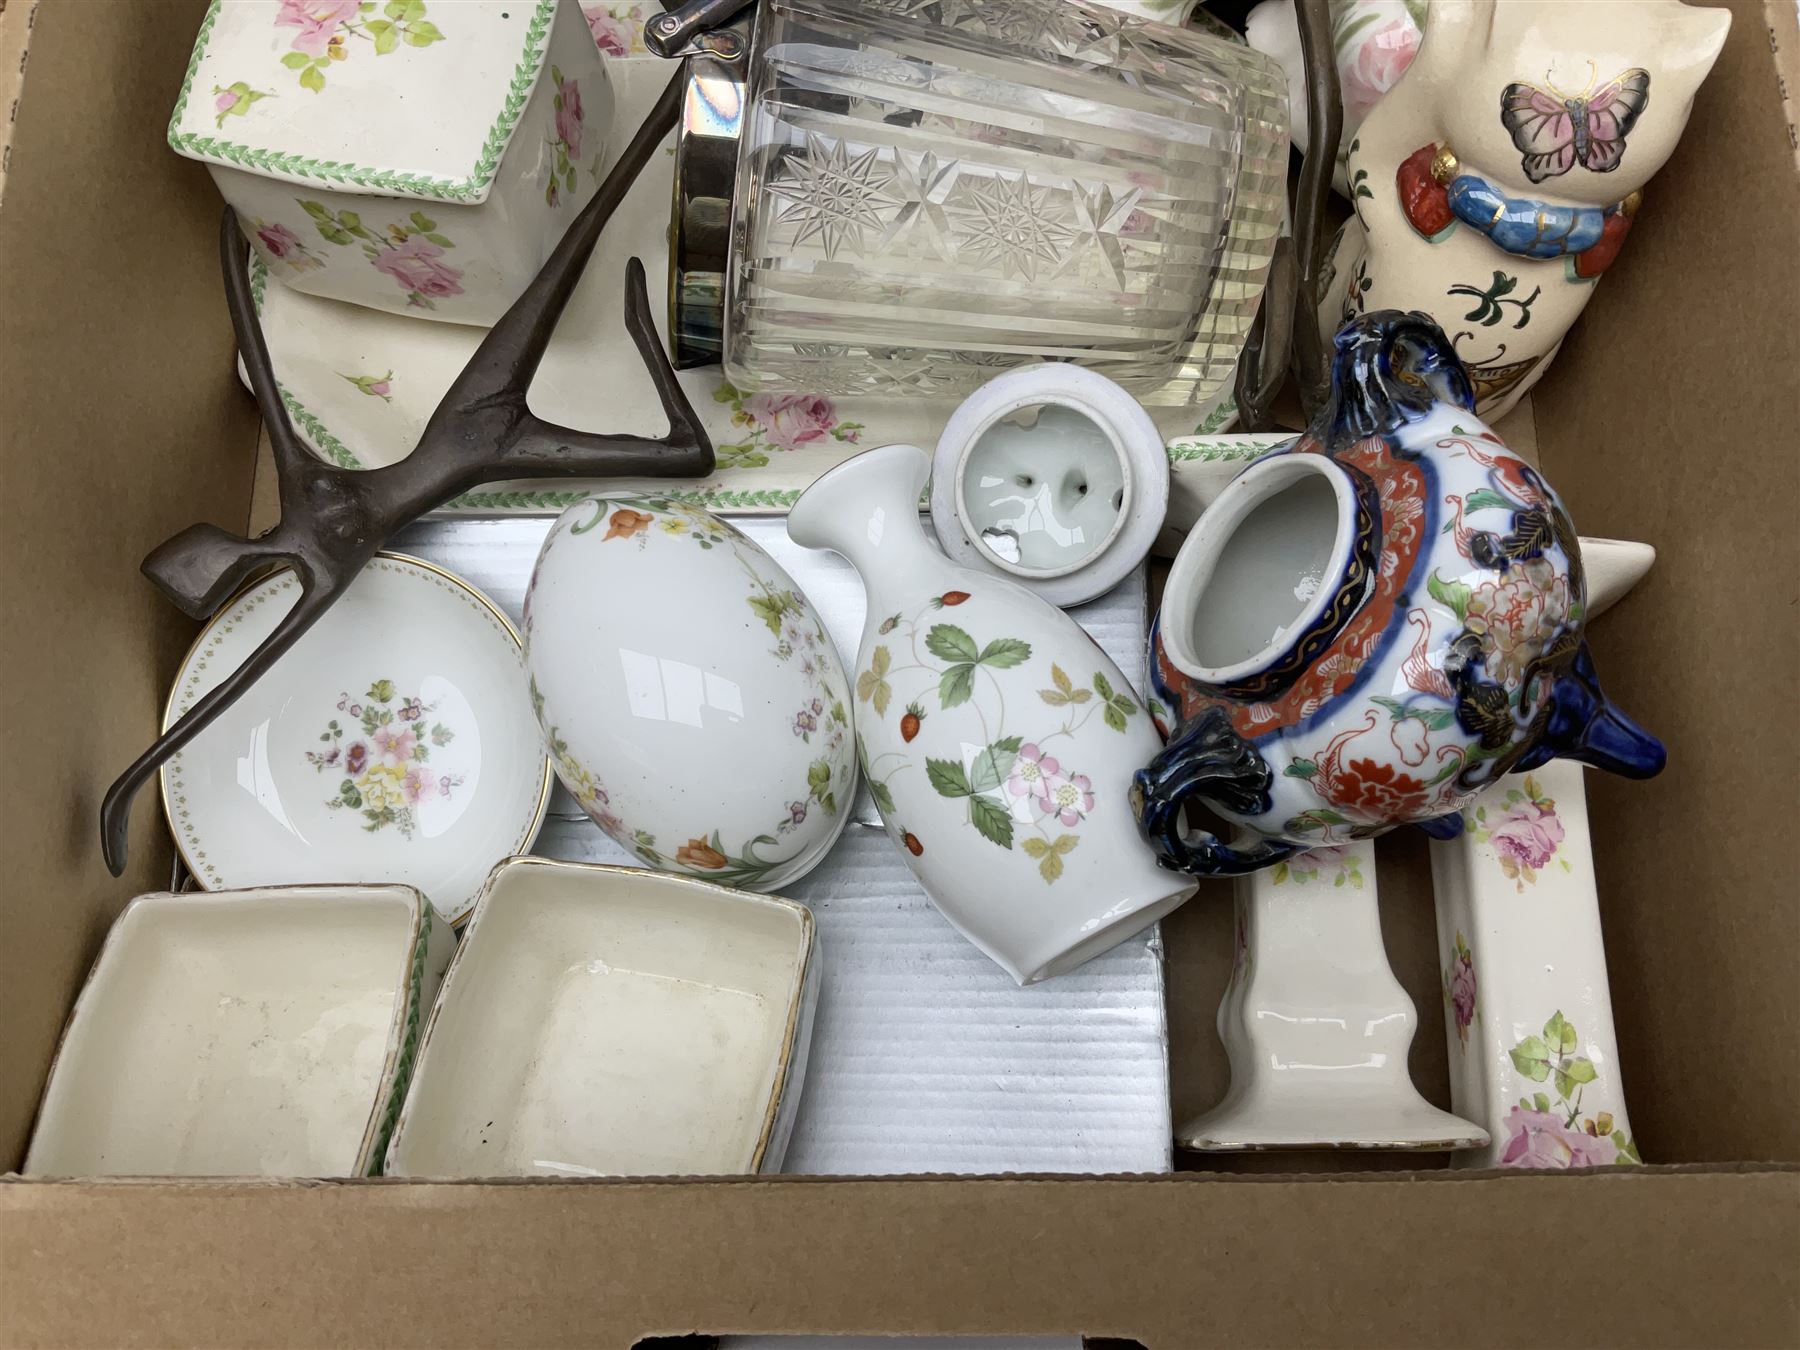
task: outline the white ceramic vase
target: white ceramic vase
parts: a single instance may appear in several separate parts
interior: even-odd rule
[[[1179,905],[1195,888],[1191,881],[1158,867],[1136,830],[1127,795],[1133,772],[1161,744],[1141,701],[1113,662],[1063,613],[1011,579],[954,565],[928,543],[918,509],[931,461],[917,446],[893,445],[861,454],[824,474],[793,506],[787,528],[797,544],[840,552],[856,567],[868,592],[867,623],[855,665],[855,719],[862,765],[885,826],[934,903],[959,930],[1024,985],[1073,968],[1144,928]]]
[[[1349,1148],[1425,1151],[1471,1148],[1488,1142],[1485,1129],[1426,1103],[1411,1081],[1406,1057],[1417,1025],[1414,1007],[1390,969],[1381,936],[1372,844],[1365,841],[1303,853],[1275,867],[1236,880],[1236,944],[1231,980],[1220,1007],[1217,1026],[1231,1065],[1231,1087],[1221,1104],[1176,1131],[1179,1146],[1200,1151]]]

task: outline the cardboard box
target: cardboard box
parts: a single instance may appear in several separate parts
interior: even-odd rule
[[[1800,758],[1796,697],[1800,177],[1786,89],[1800,89],[1800,39],[1792,0],[1744,3],[1677,156],[1653,184],[1629,245],[1535,398],[1539,452],[1585,533],[1652,540],[1662,556],[1646,582],[1593,633],[1610,691],[1669,742],[1670,769],[1650,785],[1595,780],[1592,801],[1626,1089],[1648,1167],[1600,1174],[1500,1175],[1381,1169],[1358,1156],[1247,1158],[1167,1178],[637,1181],[493,1184],[0,1182],[0,1343],[13,1344],[631,1344],[641,1336],[690,1332],[1072,1333],[1134,1338],[1155,1350],[1202,1344],[1502,1344],[1779,1345],[1800,1343],[1800,870],[1792,767]],[[167,881],[153,793],[142,796],[131,873],[116,881],[100,865],[96,822],[100,793],[145,742],[191,629],[135,572],[147,549],[196,518],[242,529],[251,512],[255,411],[234,378],[214,242],[219,203],[203,170],[168,153],[162,134],[202,5],[51,3],[0,9],[0,108],[12,105],[30,39],[0,202],[0,573],[9,616],[0,643],[8,772],[1,783],[0,1166],[17,1166],[58,1030],[102,934],[126,898]],[[1211,1025],[1231,948],[1223,887],[1168,923],[1176,1117],[1215,1101],[1226,1071]],[[1412,1067],[1429,1096],[1447,1101],[1424,844],[1403,834],[1382,841],[1382,895],[1391,958],[1423,1014]]]

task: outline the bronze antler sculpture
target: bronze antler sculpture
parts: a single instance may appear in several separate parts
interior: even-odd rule
[[[250,657],[163,734],[110,788],[101,806],[102,852],[114,876],[125,866],[130,807],[137,792],[160,767],[248,690],[340,597],[385,542],[406,524],[461,492],[494,479],[610,476],[703,477],[714,469],[713,447],[678,383],[653,324],[642,263],[634,256],[627,266],[624,321],[657,389],[671,429],[661,438],[576,431],[540,420],[527,406],[528,387],[603,229],[643,167],[676,123],[683,78],[678,71],[591,201],[569,227],[543,268],[491,331],[443,397],[409,457],[376,470],[348,470],[325,463],[300,441],[284,408],[252,296],[244,240],[229,208],[221,226],[221,253],[228,303],[236,337],[275,454],[281,514],[278,524],[254,540],[196,523],[156,548],[141,565],[145,574],[188,615],[210,617],[254,574],[283,564],[294,569],[303,589],[299,602]]]

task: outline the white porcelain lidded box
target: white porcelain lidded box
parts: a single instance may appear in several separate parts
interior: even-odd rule
[[[573,0],[215,0],[202,25],[168,133],[177,152],[204,162],[272,275],[298,290],[404,314],[470,324],[491,324],[511,305],[598,183],[613,102],[604,63]]]

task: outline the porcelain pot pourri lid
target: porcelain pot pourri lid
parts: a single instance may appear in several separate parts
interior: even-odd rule
[[[1005,372],[969,396],[950,417],[934,453],[930,502],[933,530],[948,556],[960,564],[1003,573],[1060,607],[1083,603],[1112,588],[1146,557],[1167,516],[1170,472],[1163,437],[1145,409],[1119,385],[1092,370],[1065,363],[1045,363]]]
[[[533,717],[521,641],[508,618],[486,597],[442,568],[403,555],[383,552],[364,568],[339,602],[280,657],[246,697],[232,705],[162,766],[163,803],[177,847],[198,883],[206,889],[331,881],[402,882],[422,891],[441,915],[455,923],[466,917],[493,861],[530,846],[544,814],[551,784],[550,760]],[[252,584],[223,606],[201,634],[178,674],[163,719],[168,727],[235,669],[299,600],[300,584],[288,568]]]

